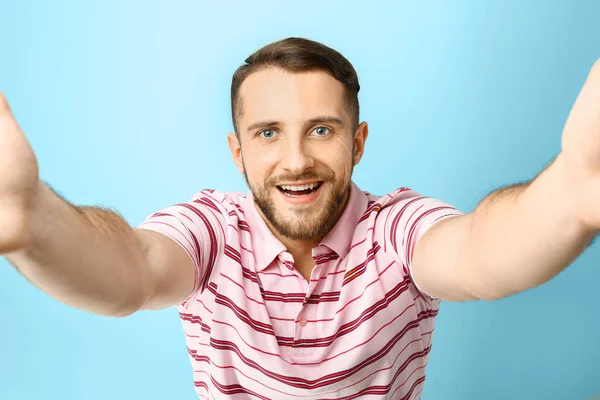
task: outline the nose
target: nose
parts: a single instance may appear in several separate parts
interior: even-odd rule
[[[315,161],[310,146],[301,138],[289,138],[284,145],[283,148],[281,163],[284,170],[294,174],[300,174],[308,169],[313,168],[315,164]]]

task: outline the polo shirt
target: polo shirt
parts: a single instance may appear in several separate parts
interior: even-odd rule
[[[408,188],[401,188],[383,196],[376,196],[362,190],[352,181],[348,202],[337,224],[312,252],[315,265],[308,282],[295,268],[293,257],[273,234],[257,210],[251,193],[224,193],[212,190],[204,190],[194,195],[190,201],[168,207],[148,217],[138,228],[160,232],[176,242],[187,252],[195,267],[195,282],[193,291],[187,299],[177,306],[182,322],[197,395],[201,399],[420,399],[435,321],[441,301],[431,297],[417,287],[411,276],[411,261],[415,245],[426,231],[438,221],[462,214],[457,209],[441,201],[423,196]]]

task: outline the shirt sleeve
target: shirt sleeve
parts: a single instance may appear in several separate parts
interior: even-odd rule
[[[385,223],[383,230],[384,250],[394,255],[405,268],[415,286],[422,293],[430,300],[436,299],[420,289],[412,277],[412,258],[416,244],[433,225],[447,218],[463,215],[463,213],[454,207],[442,201],[421,195],[410,189],[402,188],[388,195],[386,211],[383,216]]]
[[[186,302],[206,288],[213,269],[219,258],[224,253],[225,233],[224,229],[226,213],[219,202],[209,192],[204,191],[197,194],[188,202],[173,205],[163,209],[147,217],[137,228],[158,232],[170,238],[183,248],[192,260],[195,270],[195,277],[194,288]]]

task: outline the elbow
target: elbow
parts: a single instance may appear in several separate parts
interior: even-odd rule
[[[141,305],[132,304],[128,304],[126,305],[112,309],[109,315],[105,316],[116,318],[124,318],[130,316],[135,313],[141,309]]]
[[[111,316],[117,318],[123,318],[131,315],[143,309],[144,305],[149,297],[148,293],[149,291],[142,288],[129,295],[124,297],[122,300],[117,306],[113,308]]]
[[[463,290],[467,293],[474,299],[488,301],[498,300],[519,292],[511,289],[498,280],[488,277],[483,278],[475,274],[471,274],[471,279],[465,282],[465,286]]]
[[[85,311],[87,311],[97,315],[105,317],[120,318],[128,317],[129,316],[140,310],[142,306],[142,302],[131,299],[131,300],[109,304],[100,305],[89,307],[85,307]]]
[[[108,311],[108,316],[116,318],[123,318],[131,315],[143,309],[148,301],[152,296],[155,290],[150,274],[145,269],[145,263],[137,263],[138,267],[131,269],[130,273],[123,276],[123,280],[127,283],[121,286],[120,293],[117,297],[118,299]]]
[[[502,299],[527,290],[531,286],[518,286],[510,285],[506,282],[502,282],[495,280],[491,282],[488,280],[480,280],[468,286],[468,292],[475,298],[479,300],[492,301]]]
[[[498,291],[485,291],[480,294],[476,296],[478,300],[491,301],[498,300],[508,296],[511,294],[502,293]]]
[[[127,291],[126,289],[119,298],[111,302],[101,302],[104,304],[99,304],[88,311],[101,316],[117,318],[123,318],[131,315],[142,309],[146,298],[143,290],[133,290]]]

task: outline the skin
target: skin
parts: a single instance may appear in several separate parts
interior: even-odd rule
[[[241,86],[240,94],[243,110],[237,121],[239,135],[228,134],[228,143],[236,166],[245,177],[252,192],[259,212],[276,237],[285,245],[294,258],[296,267],[305,278],[309,279],[313,264],[311,252],[335,225],[344,210],[347,201],[353,167],[361,161],[368,133],[368,126],[364,121],[354,131],[351,117],[344,101],[345,89],[341,83],[329,75],[320,71],[292,74],[280,69],[266,68],[249,76]],[[277,186],[283,184],[301,183],[322,182],[315,199],[307,204],[291,204]]]

